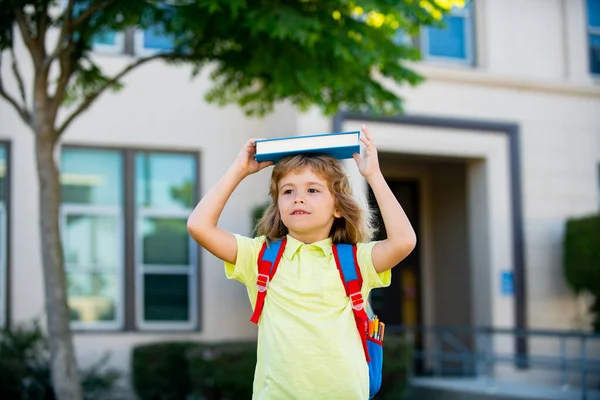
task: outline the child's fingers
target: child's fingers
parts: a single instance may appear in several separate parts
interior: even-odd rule
[[[272,161],[264,161],[259,163],[259,170],[261,170],[265,168],[274,164]]]
[[[256,152],[256,141],[258,140],[262,140],[259,138],[253,138],[249,140],[248,140],[244,146],[243,149],[250,154],[255,154]]]
[[[369,150],[375,150],[375,145],[370,134],[365,125],[362,125],[362,129],[365,134],[361,136],[361,140]]]
[[[358,153],[354,153],[353,156],[354,159],[358,167],[359,164],[360,166],[361,159],[360,155]]]
[[[361,138],[362,143],[365,145],[365,150],[370,153],[376,151],[376,150],[375,146],[373,142],[366,138]]]
[[[362,131],[364,134],[364,135],[369,141],[372,140],[371,135],[365,124],[363,124],[362,127]]]
[[[264,140],[261,138],[251,138],[246,144],[251,147],[255,148],[256,146],[256,141],[260,140]]]

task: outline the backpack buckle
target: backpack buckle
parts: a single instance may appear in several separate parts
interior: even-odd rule
[[[270,278],[269,275],[259,273],[258,276],[257,283],[257,287],[259,292],[263,292],[267,290],[268,283]]]
[[[355,293],[349,295],[349,296],[352,303],[352,308],[357,311],[364,309],[365,305],[361,292],[357,292]]]

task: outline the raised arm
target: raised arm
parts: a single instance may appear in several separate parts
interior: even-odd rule
[[[372,252],[372,261],[377,272],[383,272],[393,267],[410,254],[416,245],[416,235],[409,220],[404,211],[389,187],[382,174],[378,162],[377,151],[370,134],[363,124],[361,138],[365,146],[365,151],[363,157],[357,154],[353,155],[361,173],[365,177],[373,192],[380,210],[388,238],[374,245]]]
[[[236,263],[237,251],[237,243],[233,234],[217,226],[218,220],[228,199],[239,184],[245,177],[262,169],[272,164],[271,162],[258,163],[253,157],[256,152],[255,139],[251,139],[243,147],[233,163],[217,183],[202,199],[194,209],[187,222],[187,229],[192,238],[211,253],[222,260],[232,263]]]

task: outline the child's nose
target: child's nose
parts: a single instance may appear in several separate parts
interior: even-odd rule
[[[304,199],[302,197],[298,196],[297,195],[294,201],[294,203],[304,203]]]

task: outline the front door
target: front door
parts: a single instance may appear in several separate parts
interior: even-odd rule
[[[421,278],[419,250],[418,240],[416,248],[392,270],[392,281],[389,287],[375,290],[371,292],[370,303],[373,310],[382,321],[386,323],[386,328],[399,328],[403,325],[408,326],[420,325],[423,320],[421,306],[420,282]],[[419,182],[415,180],[398,180],[386,179],[392,191],[402,206],[419,238]],[[369,188],[369,204],[375,212],[378,230],[375,237],[376,240],[384,240],[387,236],[380,213],[372,191]],[[415,346],[421,347],[420,338],[417,334]]]

